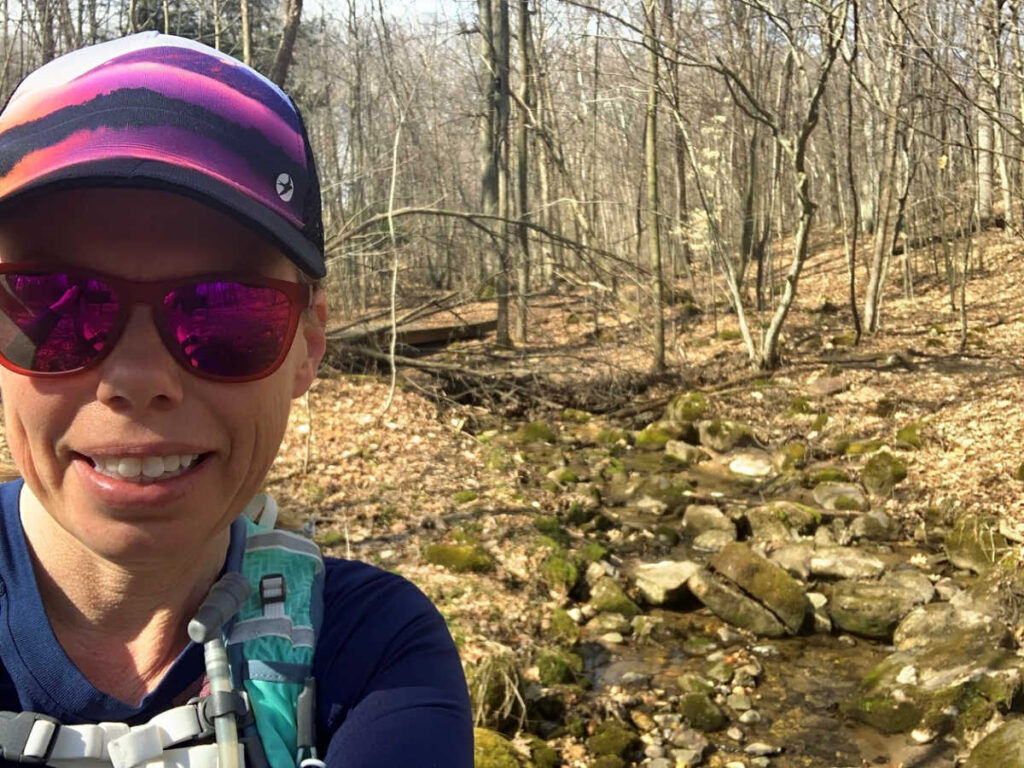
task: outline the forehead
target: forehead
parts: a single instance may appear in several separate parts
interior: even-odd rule
[[[48,192],[27,197],[0,215],[0,262],[42,262],[93,269],[136,279],[160,279],[182,275],[221,271],[247,271],[290,280],[296,279],[299,270],[269,241],[217,209],[184,196],[158,190],[83,188]]]

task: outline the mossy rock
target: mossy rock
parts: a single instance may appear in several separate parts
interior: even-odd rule
[[[639,744],[637,734],[624,724],[614,720],[606,720],[597,726],[592,736],[587,739],[587,746],[591,753],[598,757],[613,756],[624,758]]]
[[[628,596],[619,584],[610,577],[606,576],[601,578],[592,586],[590,603],[598,612],[611,613],[618,613],[630,619],[641,613],[640,609]]]
[[[575,564],[560,554],[553,554],[544,560],[540,567],[540,574],[542,581],[552,589],[567,593],[575,586],[579,579],[579,571]]]
[[[847,456],[855,456],[864,455],[878,451],[885,447],[884,441],[877,439],[869,439],[850,442],[843,451]]]
[[[809,472],[806,476],[808,486],[812,487],[822,483],[848,483],[850,480],[848,473],[841,469],[836,467],[826,467]]]
[[[777,472],[782,472],[802,466],[807,457],[808,450],[806,444],[800,441],[791,441],[777,448],[772,454],[772,462],[773,466]]]
[[[542,421],[534,421],[520,426],[510,437],[511,441],[516,444],[522,445],[539,442],[552,443],[556,441],[556,434],[548,424]]]
[[[591,764],[591,768],[626,768],[627,764],[623,758],[613,755],[605,755],[595,759]]]
[[[833,347],[854,347],[856,344],[856,335],[854,331],[849,331],[833,336],[831,340]]]
[[[819,432],[827,426],[830,418],[827,413],[821,412],[814,419],[810,426],[810,430],[814,432]]]
[[[861,682],[852,698],[842,705],[843,712],[885,733],[908,732],[916,728],[932,731],[940,735],[951,732],[959,739],[985,725],[998,712],[1006,711],[1021,689],[1021,661],[1012,650],[993,646],[988,637],[965,630],[933,641],[924,646],[891,654],[871,671]],[[909,681],[900,677],[909,666],[915,671],[914,678]]]
[[[536,768],[534,763],[524,758],[512,743],[499,734],[488,729],[474,728],[474,768]]]
[[[499,446],[493,444],[488,446],[483,456],[485,465],[489,470],[497,472],[503,472],[511,470],[515,465],[515,461],[510,453]]]
[[[691,424],[705,417],[709,407],[707,398],[701,392],[687,392],[679,394],[672,398],[665,410],[664,420],[678,425]]]
[[[591,563],[599,561],[607,556],[608,550],[598,542],[590,541],[584,545],[580,551],[581,555],[586,562]]]
[[[453,501],[457,504],[461,505],[475,500],[478,498],[478,494],[475,490],[467,489],[456,492],[453,496]]]
[[[677,711],[694,729],[704,732],[711,732],[720,730],[728,724],[728,719],[722,711],[707,695],[700,693],[690,693],[681,697],[677,706]]]
[[[906,479],[907,473],[904,462],[887,451],[882,451],[877,453],[868,460],[861,472],[861,482],[868,491],[875,496],[887,496],[891,494],[895,486]]]
[[[530,753],[530,758],[536,768],[555,768],[560,765],[561,761],[558,752],[544,741],[536,736],[528,733],[525,737]]]
[[[725,453],[735,448],[748,446],[754,443],[753,431],[748,426],[732,421],[718,419],[700,422],[698,426],[701,444],[706,446],[719,453]]]
[[[637,450],[648,451],[652,451],[663,450],[666,444],[674,438],[673,434],[662,427],[652,423],[636,434],[634,443]]]
[[[974,747],[962,768],[1019,768],[1024,765],[1024,720],[1011,720],[1003,723]]]
[[[598,432],[596,441],[598,445],[613,445],[621,443],[626,444],[630,444],[630,436],[625,430],[617,428],[605,428]]]
[[[553,539],[558,542],[563,546],[569,542],[569,537],[566,531],[562,527],[557,517],[544,515],[534,518],[532,522],[533,527],[539,532]]]
[[[580,629],[575,620],[573,620],[566,610],[560,608],[554,610],[551,617],[548,635],[552,641],[558,644],[572,647],[579,641],[580,633]]]
[[[896,436],[896,447],[906,450],[918,450],[922,448],[924,444],[924,439],[921,433],[926,425],[922,422],[911,422],[898,430]]]
[[[471,572],[476,573],[486,573],[494,570],[495,562],[489,553],[476,545],[466,544],[435,544],[426,548],[424,555],[427,562],[444,567],[452,572],[459,573]]]
[[[566,422],[578,424],[584,424],[590,421],[592,416],[589,412],[571,408],[565,408],[561,413],[561,420]]]
[[[651,475],[645,479],[637,486],[632,495],[633,500],[637,501],[647,498],[665,505],[664,511],[670,514],[679,510],[691,502],[691,497],[687,494],[695,489],[693,483],[685,480],[679,480],[663,475]]]
[[[775,616],[782,621],[790,633],[797,634],[804,622],[807,610],[807,600],[799,583],[783,569],[752,551],[745,543],[729,543],[711,558],[710,564],[716,572],[724,576],[741,588],[745,594],[751,596],[770,609]],[[790,504],[793,515],[797,514],[798,505]],[[784,503],[776,503],[781,510]]]
[[[540,652],[537,659],[537,664],[541,684],[549,686],[573,683],[581,676],[583,669],[582,659],[575,654],[559,649],[547,649]]]
[[[811,399],[805,396],[797,396],[792,399],[786,413],[792,415],[808,415],[814,413],[816,409]]]
[[[574,485],[581,481],[577,472],[567,467],[557,467],[546,474],[546,480],[553,483],[559,488],[570,485]]]
[[[742,339],[742,334],[740,330],[736,329],[723,329],[716,334],[716,339],[723,341],[733,341]]]

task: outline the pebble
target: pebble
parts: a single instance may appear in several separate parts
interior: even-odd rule
[[[916,685],[918,681],[918,676],[916,668],[910,664],[902,668],[898,674],[896,680],[900,685]]]
[[[600,636],[599,640],[605,643],[618,645],[624,643],[624,639],[622,634],[618,632],[610,632]]]
[[[727,737],[737,742],[742,742],[745,737],[744,732],[739,728],[735,726],[729,728],[726,732]]]
[[[742,761],[730,761],[725,764],[724,768],[747,768],[746,764]]]
[[[673,746],[688,751],[696,752],[700,757],[709,748],[710,742],[704,734],[692,728],[682,728],[673,732],[670,737],[670,741]]]
[[[676,768],[672,761],[662,756],[658,756],[647,763],[648,768]]]
[[[663,728],[669,729],[678,727],[682,721],[682,716],[677,713],[660,713],[653,716],[654,723]]]
[[[779,655],[779,651],[776,647],[768,645],[755,645],[750,648],[751,652],[762,657],[774,657]]]
[[[582,612],[579,607],[574,606],[566,611],[566,612],[571,619],[578,624],[582,622],[584,618]]]
[[[757,757],[753,757],[750,762],[751,768],[768,768],[771,762],[769,758],[762,756]]]
[[[729,646],[737,644],[743,641],[743,636],[729,627],[723,626],[718,629],[716,634],[720,643],[724,646]]]
[[[647,746],[644,750],[644,755],[649,758],[655,759],[664,757],[665,751],[662,746],[653,744]]]
[[[842,645],[849,647],[853,647],[857,645],[857,641],[849,635],[841,635],[837,638],[837,642]]]
[[[641,731],[646,733],[654,730],[656,726],[656,721],[649,716],[645,711],[634,709],[629,712],[629,716],[634,725]]]
[[[741,724],[755,724],[761,721],[761,717],[758,711],[753,709],[749,709],[741,714],[738,719]]]
[[[675,768],[692,768],[700,764],[703,758],[702,752],[686,749],[677,749],[672,751],[672,756],[675,760]]]
[[[780,748],[763,742],[754,742],[746,746],[744,750],[746,754],[754,756],[764,756],[775,755],[782,751]]]
[[[752,706],[751,698],[747,695],[742,693],[738,694],[734,693],[727,697],[726,702],[729,707],[734,710],[740,712],[750,710]]]

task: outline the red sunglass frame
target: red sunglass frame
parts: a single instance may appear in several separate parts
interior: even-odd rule
[[[58,378],[76,375],[99,365],[116,346],[135,306],[142,304],[150,307],[154,324],[167,351],[188,372],[201,378],[228,383],[241,383],[262,379],[276,371],[284,361],[291,347],[303,311],[312,306],[313,294],[311,285],[271,278],[251,273],[227,272],[206,273],[162,280],[137,281],[89,269],[48,267],[30,263],[0,263],[0,281],[8,274],[19,273],[28,276],[65,275],[72,279],[101,281],[110,287],[118,302],[117,317],[108,334],[108,344],[97,356],[85,365],[65,371],[38,371],[18,365],[10,360],[0,351],[0,365],[16,373],[36,378]],[[175,338],[163,304],[164,299],[172,290],[207,282],[229,282],[246,286],[276,290],[287,298],[289,306],[288,324],[280,352],[271,365],[256,373],[243,376],[226,376],[214,374],[192,366]],[[10,295],[0,286],[0,313]]]

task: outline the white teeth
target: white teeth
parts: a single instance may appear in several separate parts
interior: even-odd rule
[[[137,457],[133,456],[119,457],[101,457],[93,460],[94,468],[100,473],[114,478],[136,482],[144,482],[168,479],[186,472],[197,458],[197,454]]]
[[[134,477],[140,474],[142,467],[142,461],[136,457],[126,457],[119,460],[117,471],[121,476],[128,478]]]
[[[151,456],[143,459],[141,467],[142,473],[149,478],[154,478],[164,474],[164,463],[162,457]]]

